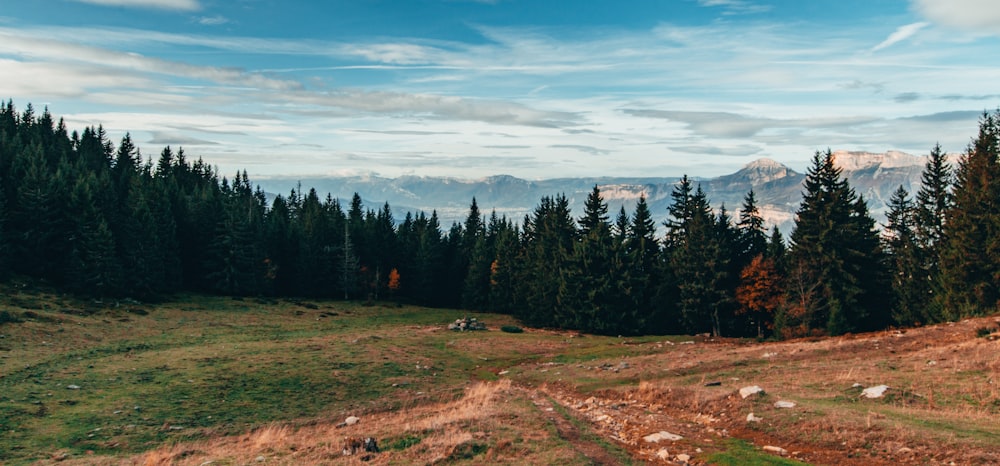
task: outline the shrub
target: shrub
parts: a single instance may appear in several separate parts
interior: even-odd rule
[[[501,327],[501,331],[503,332],[510,333],[522,333],[523,329],[517,326],[509,325],[505,325]]]
[[[23,321],[15,314],[6,310],[2,310],[4,311],[0,311],[0,324],[11,323],[19,323]]]

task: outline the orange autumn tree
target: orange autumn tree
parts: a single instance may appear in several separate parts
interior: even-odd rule
[[[764,337],[764,328],[771,330],[774,326],[774,317],[783,300],[783,292],[780,282],[780,278],[774,261],[761,255],[757,255],[740,273],[740,284],[736,291],[736,298],[740,308],[735,312],[739,315],[748,315],[757,328],[759,337]]]
[[[399,290],[400,286],[400,275],[397,269],[393,267],[389,274],[387,287],[393,295]]]

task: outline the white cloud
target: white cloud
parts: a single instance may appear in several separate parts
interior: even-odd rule
[[[221,25],[229,23],[231,21],[226,17],[219,15],[215,16],[207,17],[202,17],[198,18],[197,22],[202,25],[211,26]]]
[[[49,61],[59,63],[76,63],[95,68],[105,68],[137,73],[148,73],[205,80],[232,85],[275,90],[289,90],[301,88],[301,83],[295,81],[273,79],[260,74],[247,72],[240,69],[200,66],[148,57],[135,53],[117,51],[95,47],[38,38],[26,37],[14,31],[0,29],[0,53],[23,57],[33,61]],[[33,75],[19,77],[23,79],[33,79]]]
[[[115,6],[135,8],[141,8],[185,11],[196,11],[202,9],[199,0],[72,0],[78,2],[106,6]]]
[[[725,8],[725,14],[729,15],[762,13],[772,10],[771,6],[759,4],[744,0],[698,0],[698,4],[704,7],[720,7]]]
[[[967,31],[987,33],[996,35],[1000,33],[1000,3],[994,0],[911,0],[915,10],[929,20],[944,26]]]
[[[918,22],[899,27],[882,42],[872,48],[873,52],[878,51],[910,38],[922,29],[930,24],[926,22]]]

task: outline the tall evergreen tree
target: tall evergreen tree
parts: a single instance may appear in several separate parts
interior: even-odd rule
[[[91,172],[77,180],[71,195],[71,208],[77,213],[72,230],[69,232],[70,256],[67,264],[66,281],[67,286],[71,291],[100,298],[118,295],[121,291],[121,269],[119,265],[113,235],[102,211],[98,208],[95,193],[102,189],[95,173]]]
[[[519,317],[530,325],[545,326],[556,326],[559,322],[559,315],[562,309],[558,297],[563,267],[573,251],[576,234],[576,226],[571,216],[567,198],[563,194],[555,197],[543,197],[530,216],[525,219],[524,228],[524,238],[525,248],[522,256],[517,279],[517,289]]]
[[[629,282],[628,286],[630,302],[635,312],[635,326],[646,331],[655,331],[662,327],[656,323],[665,318],[655,304],[656,287],[660,280],[660,267],[661,255],[659,243],[656,238],[655,224],[644,195],[640,195],[630,224],[628,225],[624,242]]]
[[[756,256],[764,253],[767,247],[767,235],[764,225],[764,220],[760,213],[757,203],[755,191],[751,189],[744,198],[737,227],[739,232],[739,264],[746,265]]]
[[[797,213],[795,227],[791,236],[790,267],[791,281],[789,302],[797,303],[786,320],[789,330],[800,325],[800,331],[818,330],[833,335],[879,328],[888,324],[888,286],[881,246],[865,201],[857,195],[835,165],[833,154],[829,150],[824,153],[817,152],[807,173],[802,203]]]
[[[685,176],[672,195],[674,202],[668,209],[673,219],[667,222],[667,263],[676,287],[676,305],[680,331],[689,334],[718,331],[717,306],[720,291],[716,287],[723,266],[720,262],[721,253],[717,239],[716,220],[709,205],[709,201],[699,185],[692,195]]]
[[[944,242],[941,259],[941,281],[943,289],[940,298],[946,318],[959,318],[996,311],[1000,297],[1000,159],[1000,110],[984,114],[980,121],[979,134],[969,147],[956,172],[952,204],[943,230]]]
[[[939,298],[942,286],[940,260],[942,254],[945,224],[952,201],[953,170],[939,144],[936,144],[930,153],[921,176],[921,185],[917,193],[915,206],[916,210],[914,233],[920,264],[923,270],[919,277],[927,281],[921,285],[925,291],[923,301],[926,321],[940,321],[944,316],[942,308],[943,302]]]
[[[900,185],[890,198],[887,222],[883,231],[883,238],[890,261],[890,271],[892,275],[892,288],[894,296],[893,317],[897,323],[907,326],[929,322],[933,320],[927,314],[928,295],[926,291],[929,281],[925,275],[927,271],[921,262],[921,256],[916,237],[917,210],[904,187]]]
[[[579,220],[580,229],[571,254],[562,270],[558,299],[559,303],[557,322],[560,326],[579,329],[600,334],[633,334],[639,330],[633,308],[628,301],[629,271],[625,268],[624,253],[619,243],[614,241],[608,217],[608,206],[603,200],[599,189],[596,185],[585,202],[584,214]]]

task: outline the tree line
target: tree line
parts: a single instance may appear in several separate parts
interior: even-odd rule
[[[231,295],[395,300],[424,305],[513,314],[529,325],[573,329],[600,334],[705,333],[728,336],[779,337],[856,332],[896,325],[920,325],[994,312],[1000,299],[1000,111],[982,115],[979,132],[954,168],[938,145],[931,150],[918,193],[913,196],[900,187],[891,200],[887,223],[878,229],[865,201],[842,176],[829,151],[815,153],[803,187],[803,198],[787,245],[778,229],[766,230],[752,189],[736,213],[713,208],[704,191],[685,175],[675,186],[661,234],[643,197],[630,214],[623,208],[613,216],[595,185],[579,217],[574,217],[563,194],[546,197],[520,222],[480,211],[474,198],[465,221],[443,228],[436,214],[408,213],[398,222],[387,203],[375,209],[365,207],[357,192],[346,206],[336,198],[298,187],[271,200],[241,172],[229,179],[202,160],[190,161],[182,149],[163,148],[155,159],[145,158],[128,134],[115,147],[101,126],[71,132],[46,109],[38,115],[30,104],[20,113],[10,101],[0,106],[0,279],[18,275],[42,280],[67,291],[96,298],[156,299],[183,290]]]

